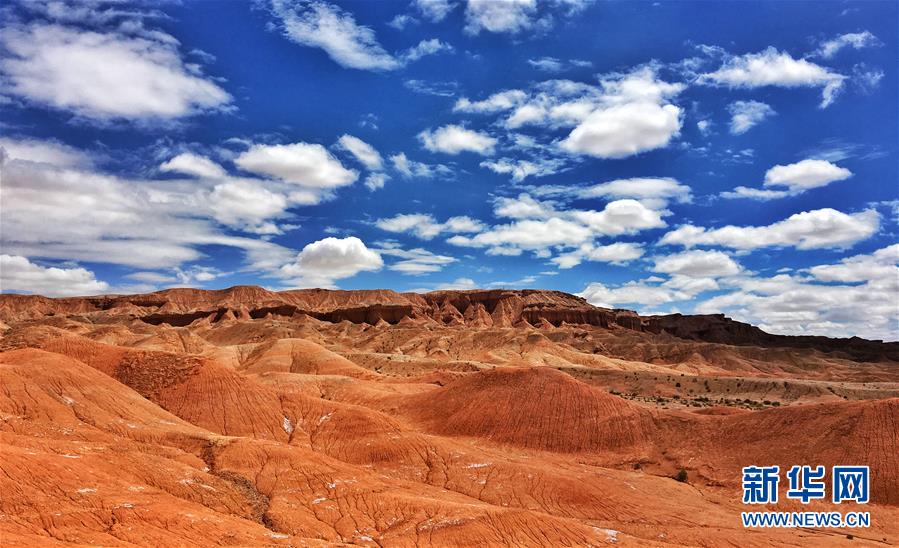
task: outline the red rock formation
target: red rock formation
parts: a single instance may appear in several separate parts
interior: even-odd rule
[[[5,546],[95,545],[112,546],[426,545],[657,546],[837,545],[849,541],[832,530],[745,530],[740,523],[740,468],[752,464],[868,464],[872,471],[871,527],[857,533],[853,543],[899,544],[899,437],[899,373],[895,343],[774,336],[719,316],[641,317],[630,311],[596,308],[577,297],[553,291],[443,291],[424,294],[311,290],[272,292],[251,286],[217,291],[171,290],[145,295],[59,299],[0,295],[0,542]],[[774,510],[834,510],[830,503],[782,503]]]

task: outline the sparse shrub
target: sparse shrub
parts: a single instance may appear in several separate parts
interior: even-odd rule
[[[687,481],[688,477],[687,471],[683,468],[681,468],[674,477],[675,480],[679,482],[685,483]]]

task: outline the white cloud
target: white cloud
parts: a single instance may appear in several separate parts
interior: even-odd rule
[[[409,62],[417,60],[426,55],[451,50],[450,46],[435,39],[426,40],[396,56],[387,52],[379,42],[374,31],[368,27],[357,24],[353,15],[337,6],[322,0],[271,0],[272,13],[280,23],[280,29],[287,38],[304,46],[320,48],[334,61],[344,67],[363,70],[387,71],[399,69]]]
[[[190,153],[182,153],[165,162],[159,166],[160,171],[180,173],[203,178],[223,178],[226,174],[225,170],[218,164],[207,157]]]
[[[367,27],[358,25],[351,14],[329,3],[320,1],[282,0],[272,0],[272,12],[280,21],[282,31],[287,38],[302,45],[320,48],[325,51],[332,60],[344,67],[367,70],[394,70],[400,68],[401,63],[383,48],[378,41],[374,31]]]
[[[383,159],[376,149],[367,143],[352,135],[344,134],[338,141],[338,145],[349,152],[361,163],[370,170],[376,171],[382,169],[383,165]]]
[[[6,159],[16,159],[68,168],[90,168],[94,163],[93,159],[89,154],[59,142],[24,138],[15,139],[0,137],[0,147],[4,152]]]
[[[413,0],[413,4],[419,13],[426,19],[432,22],[440,22],[456,7],[457,3],[453,0]]]
[[[479,221],[466,216],[458,216],[449,218],[443,223],[438,222],[431,214],[401,214],[390,218],[378,219],[374,224],[379,228],[388,232],[401,233],[410,233],[422,239],[429,240],[441,234],[449,233],[453,234],[477,232],[484,229],[485,225]]]
[[[20,256],[120,264],[142,268],[174,267],[201,258],[201,246],[225,246],[243,249],[249,263],[260,269],[275,268],[289,257],[289,251],[275,243],[226,234],[220,225],[253,232],[272,233],[278,231],[269,219],[282,216],[289,201],[284,192],[267,189],[251,179],[134,180],[112,176],[92,168],[69,167],[69,158],[63,157],[63,167],[10,156],[3,162],[0,192],[3,208],[0,224],[5,252]],[[274,190],[287,185],[269,181]],[[47,161],[48,156],[43,154],[39,158]]]
[[[143,120],[160,120],[180,118],[200,112],[220,109],[231,103],[230,95],[201,73],[197,65],[185,62],[178,50],[178,41],[169,35],[158,31],[134,37],[123,33],[100,33],[63,26],[34,23],[28,26],[12,24],[0,31],[0,43],[6,51],[0,63],[5,93],[19,97],[33,103],[71,112],[82,117],[104,121],[116,119]]]
[[[838,166],[826,160],[812,159],[806,159],[797,163],[786,165],[777,165],[766,171],[764,186],[786,187],[790,192],[800,192],[810,189],[825,186],[831,183],[849,178],[853,175],[850,170]]]
[[[681,128],[681,109],[673,105],[662,106],[648,103],[635,103],[610,107],[595,111],[562,142],[562,147],[571,152],[585,154],[601,158],[622,158],[646,151],[666,146]]]
[[[584,224],[556,217],[543,220],[531,219],[522,219],[506,225],[497,225],[472,237],[460,236],[455,236],[447,240],[449,244],[466,247],[487,247],[498,251],[503,254],[502,250],[510,248],[529,250],[539,250],[554,246],[574,246],[589,241],[592,236],[591,230]]]
[[[400,260],[389,265],[387,269],[409,275],[421,275],[440,271],[447,265],[458,261],[454,257],[443,255],[438,255],[421,248],[416,248],[408,250],[402,249],[395,247],[378,250],[380,254],[399,258]]]
[[[578,295],[585,298],[591,305],[608,308],[617,308],[622,304],[654,306],[689,299],[689,295],[667,288],[656,285],[651,285],[645,281],[641,282],[630,282],[617,287],[610,287],[602,283],[591,283]]]
[[[746,133],[749,129],[762,122],[765,118],[777,114],[768,104],[756,101],[735,101],[728,106],[728,110],[731,115],[730,130],[731,134],[737,135]]]
[[[458,87],[458,83],[454,81],[446,81],[442,82],[436,81],[428,81],[417,79],[408,79],[403,83],[406,88],[416,93],[441,97],[452,97],[456,95]]]
[[[621,179],[586,187],[578,187],[576,191],[579,198],[603,198],[618,199],[631,198],[639,201],[648,208],[655,209],[661,209],[667,206],[668,202],[673,200],[679,203],[688,203],[692,200],[691,188],[672,178],[658,177],[637,178]]]
[[[692,250],[665,256],[655,257],[653,271],[673,275],[695,278],[714,278],[736,275],[742,270],[739,264],[726,254],[719,251]]]
[[[351,184],[358,178],[358,172],[347,169],[321,145],[300,142],[286,145],[269,145],[255,144],[236,158],[234,162],[237,166],[249,172],[275,177],[285,182],[315,189],[330,189]]]
[[[444,52],[451,53],[455,49],[450,45],[437,39],[429,39],[423,40],[417,45],[407,50],[401,54],[400,58],[404,64],[416,61],[426,56]]]
[[[544,219],[558,214],[555,208],[555,204],[551,202],[536,200],[526,193],[521,193],[517,198],[500,197],[495,200],[494,205],[494,212],[497,217],[504,217],[516,219],[527,218],[539,218]]]
[[[535,59],[529,59],[527,62],[536,69],[547,72],[560,72],[565,68],[565,64],[557,58],[545,56]]]
[[[808,269],[809,273],[817,280],[823,282],[838,282],[847,283],[862,282],[877,279],[887,279],[891,276],[895,277],[899,272],[896,266],[899,261],[899,243],[880,249],[869,255],[858,255],[842,259],[839,264],[821,265]]]
[[[894,245],[869,254],[849,257],[834,265],[819,265],[808,269],[812,277],[784,274],[779,274],[772,277],[737,277],[727,282],[730,292],[712,298],[696,306],[697,313],[725,313],[737,320],[754,324],[769,332],[790,335],[821,335],[835,337],[859,336],[874,339],[899,340],[899,309],[896,305],[896,296],[899,292],[899,249]]]
[[[683,84],[672,84],[659,80],[653,67],[645,66],[626,74],[616,74],[608,76],[601,80],[602,94],[595,99],[594,110],[580,121],[566,139],[561,142],[561,146],[570,152],[584,154],[602,158],[621,158],[666,146],[672,138],[679,134],[682,124],[682,109],[667,102],[684,89]],[[554,106],[556,117],[565,116],[574,106],[575,118],[582,116],[581,109],[591,103],[581,101]]]
[[[288,205],[288,200],[284,195],[271,192],[262,185],[254,181],[240,180],[233,180],[215,186],[209,196],[209,205],[213,213],[214,218],[223,224],[241,228],[246,231],[261,234],[277,234],[281,232],[275,224],[266,221],[282,216]]]
[[[66,268],[50,267],[44,267],[29,261],[26,257],[3,254],[0,257],[0,288],[4,292],[17,291],[37,294],[54,297],[61,296],[72,296],[95,295],[105,291],[110,287],[107,283],[96,279],[94,273],[79,267]]]
[[[447,125],[434,130],[425,130],[417,136],[426,149],[432,152],[441,152],[454,155],[467,151],[483,155],[491,155],[498,140],[484,133],[475,131],[456,125]]]
[[[386,24],[387,25],[398,30],[404,30],[407,26],[420,23],[419,21],[413,17],[406,14],[399,14]]]
[[[280,271],[280,276],[288,280],[287,283],[299,287],[333,287],[336,280],[352,277],[361,272],[380,270],[383,266],[383,260],[377,252],[367,248],[359,238],[349,237],[341,239],[329,237],[306,245],[296,257],[295,262],[283,266]]]
[[[431,165],[409,159],[404,153],[399,153],[389,157],[395,170],[399,172],[404,178],[420,177],[421,178],[430,178],[439,175],[445,175],[452,172],[447,166],[440,164]]]
[[[700,120],[696,122],[697,128],[703,136],[707,136],[711,133],[712,129],[713,122],[709,120]]]
[[[542,148],[545,156],[552,156],[546,152],[584,154],[604,158],[620,158],[665,146],[679,133],[682,123],[682,109],[670,102],[685,88],[684,84],[666,82],[658,78],[656,65],[651,64],[638,67],[627,73],[612,73],[601,76],[598,86],[567,80],[551,80],[534,84],[530,90],[508,89],[475,101],[463,97],[456,102],[454,110],[458,112],[503,115],[502,123],[508,130],[527,126],[549,129],[548,143],[541,144],[532,136],[513,135],[516,148]],[[567,138],[559,141],[555,130],[561,128],[573,128]]]
[[[761,189],[739,186],[732,191],[722,192],[720,196],[727,199],[745,198],[763,201],[798,195],[803,193],[810,189],[821,187],[837,181],[843,180],[852,176],[852,172],[823,159],[807,159],[796,163],[787,165],[777,165],[766,171],[764,187],[784,187],[784,189]]]
[[[747,251],[767,247],[794,247],[798,249],[839,248],[847,247],[876,233],[880,225],[880,215],[876,210],[871,209],[852,214],[848,214],[828,208],[794,214],[784,220],[765,226],[736,226],[730,225],[715,229],[708,229],[691,225],[683,225],[673,231],[669,232],[660,240],[660,244],[681,245],[686,247],[701,246],[718,246]]]
[[[384,187],[386,182],[390,179],[390,176],[384,173],[379,172],[375,173],[372,173],[367,176],[364,182],[365,186],[371,191],[374,191]]]
[[[643,256],[644,252],[641,244],[628,242],[617,242],[612,244],[596,246],[592,244],[583,244],[574,251],[561,254],[551,260],[562,269],[567,269],[578,265],[584,261],[618,264],[625,264]]]
[[[521,90],[513,89],[496,93],[483,100],[473,102],[464,97],[458,99],[453,108],[455,112],[476,113],[495,113],[511,109],[525,101],[528,97],[527,93]]]
[[[482,30],[494,33],[509,33],[514,34],[530,28],[535,24],[534,18],[537,10],[537,0],[468,0],[465,13],[467,23],[465,28],[466,32],[477,34]]]
[[[767,86],[792,87],[822,87],[822,101],[820,105],[823,109],[831,104],[841,89],[846,77],[805,59],[795,59],[788,53],[769,47],[761,52],[747,54],[740,56],[729,56],[718,70],[700,75],[697,81],[704,84],[721,85],[733,88],[755,88]]]
[[[438,290],[460,290],[477,289],[478,285],[475,281],[469,278],[456,278],[453,282],[440,284],[435,288]]]
[[[520,182],[529,177],[542,177],[557,173],[565,166],[565,162],[561,159],[549,158],[545,159],[541,158],[533,158],[530,160],[518,160],[510,158],[503,158],[496,161],[483,161],[479,165],[499,174],[510,174],[513,181]]]
[[[790,191],[772,190],[760,189],[743,186],[739,186],[730,191],[721,192],[720,197],[727,199],[739,199],[744,198],[763,201],[787,197],[792,195]]]
[[[618,246],[599,246],[593,243],[596,237],[632,234],[648,229],[666,226],[659,212],[648,208],[638,201],[628,199],[611,201],[602,211],[573,209],[559,210],[555,202],[536,200],[524,192],[515,198],[500,197],[494,201],[494,213],[496,217],[514,219],[511,223],[484,227],[473,236],[457,235],[446,240],[450,244],[464,247],[487,248],[486,253],[490,255],[519,255],[523,251],[533,251],[538,258],[550,258],[553,250],[561,251],[572,249],[561,262],[573,266],[581,260],[607,260],[611,262],[623,262],[637,253],[639,247],[630,244]],[[588,259],[591,254],[596,259]]]
[[[846,47],[851,47],[856,50],[871,47],[881,47],[883,44],[878,38],[868,31],[863,31],[856,33],[847,33],[826,41],[821,44],[816,54],[825,59],[829,59],[835,56],[841,50]]]
[[[648,229],[665,227],[666,223],[662,220],[660,212],[649,208],[640,202],[632,199],[623,199],[609,202],[601,212],[589,210],[588,211],[572,210],[567,212],[571,217],[583,223],[596,233],[606,235],[612,235],[633,234]]]

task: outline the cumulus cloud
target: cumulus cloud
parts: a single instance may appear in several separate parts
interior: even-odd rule
[[[831,104],[843,87],[845,76],[831,71],[806,59],[795,59],[788,53],[779,51],[775,48],[770,47],[758,53],[751,53],[740,56],[728,56],[718,70],[699,75],[697,83],[747,89],[769,86],[792,88],[797,87],[822,87],[821,108],[825,108]]]
[[[276,191],[281,183],[238,178],[170,180],[137,180],[113,176],[78,162],[73,167],[68,156],[61,157],[62,165],[49,164],[46,149],[32,145],[11,147],[15,154],[8,153],[2,165],[3,182],[0,191],[4,211],[0,219],[4,251],[12,255],[119,264],[141,268],[173,267],[202,258],[202,246],[227,246],[243,250],[249,263],[262,270],[278,267],[289,258],[290,252],[281,246],[267,241],[228,234],[221,225],[254,233],[274,233],[279,230],[270,221],[283,215],[285,207],[291,202],[287,192]]]
[[[820,265],[809,268],[808,271],[812,277],[821,282],[839,282],[846,283],[863,282],[875,279],[887,279],[891,277],[896,277],[899,272],[897,265],[899,261],[899,244],[894,244],[866,255],[858,255],[842,259],[839,264]]]
[[[616,73],[603,75],[598,86],[567,80],[550,80],[536,84],[530,90],[510,89],[500,91],[480,100],[474,100],[464,97],[458,100],[454,107],[454,111],[475,114],[503,114],[506,129],[515,129],[527,126],[544,127],[550,129],[573,128],[567,137],[559,143],[562,151],[604,158],[621,158],[665,146],[681,131],[683,110],[670,102],[685,88],[683,84],[666,82],[659,79],[655,65],[645,65],[626,73]]]
[[[226,174],[225,170],[218,164],[207,157],[191,153],[182,153],[165,162],[159,166],[160,171],[179,173],[204,178],[223,178]]]
[[[529,90],[515,89],[502,90],[482,99],[474,100],[464,97],[457,100],[453,111],[475,114],[502,116],[502,124],[508,129],[531,127],[548,129],[550,143],[540,145],[534,138],[529,148],[542,147],[545,152],[551,150],[558,154],[587,155],[602,158],[621,158],[665,146],[678,134],[682,125],[682,109],[671,102],[685,88],[684,84],[666,82],[659,78],[655,64],[639,66],[626,73],[612,73],[601,76],[598,86],[567,80],[550,80],[534,84]],[[572,128],[566,138],[558,141],[556,131],[562,128]]]
[[[300,142],[286,145],[271,145],[255,144],[236,158],[233,163],[245,171],[277,178],[285,182],[315,189],[330,189],[352,184],[358,177],[358,172],[347,169],[321,145]]]
[[[794,247],[798,249],[837,248],[848,247],[875,234],[880,227],[880,215],[875,209],[869,209],[857,213],[849,214],[828,208],[796,213],[785,219],[766,226],[739,226],[729,225],[721,228],[709,229],[692,225],[683,225],[663,236],[659,244],[680,245],[687,247],[702,246],[715,246],[747,251],[767,247]]]
[[[495,226],[472,237],[455,236],[447,240],[449,244],[466,247],[488,248],[488,253],[499,255],[517,255],[523,250],[540,250],[555,246],[575,246],[586,242],[592,238],[592,230],[583,224],[558,217],[546,219],[522,219],[509,224]]]
[[[601,262],[615,264],[626,264],[643,256],[644,252],[642,245],[638,243],[626,242],[617,242],[607,245],[583,244],[575,250],[555,256],[552,260],[560,269],[568,269],[578,265],[585,261],[594,262]]]
[[[623,199],[609,202],[602,211],[585,210],[571,210],[566,213],[571,217],[583,223],[596,233],[606,235],[613,235],[632,234],[648,229],[664,227],[666,223],[662,220],[660,212],[649,208],[640,202],[632,199]]]
[[[745,133],[750,129],[767,118],[776,114],[776,113],[768,104],[756,101],[735,101],[728,106],[728,110],[731,115],[730,130],[731,134],[738,135]]]
[[[374,191],[383,188],[388,180],[390,179],[390,176],[384,173],[380,172],[376,172],[368,175],[364,181],[364,185],[371,191]]]
[[[401,214],[390,218],[378,219],[374,224],[379,228],[388,232],[401,233],[410,233],[422,239],[429,240],[441,234],[449,233],[453,234],[477,232],[484,229],[485,225],[479,221],[466,216],[451,217],[444,222],[438,222],[431,214]]]
[[[824,264],[807,269],[811,276],[780,274],[770,277],[747,276],[734,278],[727,283],[729,292],[704,301],[695,307],[698,313],[725,313],[737,320],[752,323],[769,332],[790,335],[821,335],[835,337],[859,336],[874,339],[899,340],[899,309],[896,305],[896,296],[899,291],[899,247],[893,245],[866,255],[858,255],[844,259],[837,264]]]
[[[105,282],[97,280],[94,273],[80,267],[46,267],[36,264],[21,256],[2,254],[0,258],[0,288],[5,292],[21,292],[38,294],[52,297],[94,295],[107,291],[110,286]]]
[[[801,192],[809,189],[821,187],[837,181],[844,180],[852,176],[852,172],[845,168],[840,167],[826,160],[814,159],[806,159],[796,163],[785,165],[777,165],[768,170],[765,175],[764,186],[786,187],[790,192]]]
[[[426,130],[420,133],[418,137],[424,147],[431,152],[440,152],[455,155],[465,151],[472,152],[483,155],[491,155],[498,140],[484,133],[475,131],[456,125],[447,125],[433,130]]]
[[[444,52],[449,53],[453,52],[454,48],[450,44],[443,42],[438,39],[423,40],[417,45],[408,49],[400,55],[400,59],[404,65],[411,62],[416,61],[426,56]]]
[[[792,195],[789,191],[779,190],[773,190],[753,188],[744,186],[739,186],[730,191],[725,191],[720,194],[721,197],[727,199],[739,199],[743,198],[761,201],[776,199],[787,197]]]
[[[595,111],[562,142],[562,147],[571,152],[586,154],[601,158],[623,158],[644,151],[666,146],[672,137],[678,133],[681,127],[681,109],[673,105],[659,105],[648,103],[635,103],[615,106]]]
[[[278,234],[282,231],[274,224],[268,221],[283,215],[288,205],[288,199],[283,195],[269,191],[263,186],[255,181],[233,180],[215,186],[209,196],[209,203],[215,219],[223,224],[244,229],[245,231],[260,234]]]
[[[495,161],[484,161],[480,163],[480,166],[499,174],[510,174],[513,181],[520,182],[529,177],[542,177],[560,172],[564,168],[565,164],[564,160],[556,158],[534,158],[527,160],[520,160],[509,158],[502,158]]]
[[[691,188],[672,178],[662,177],[638,177],[636,178],[620,179],[585,187],[556,187],[548,189],[549,192],[572,193],[579,198],[586,199],[596,198],[615,199],[624,199],[629,198],[637,200],[649,209],[664,209],[671,200],[680,203],[689,203],[692,199]]]
[[[635,233],[648,229],[666,226],[659,212],[652,210],[635,200],[618,200],[610,202],[600,211],[571,209],[559,210],[553,202],[535,200],[529,194],[522,194],[515,198],[498,198],[495,202],[494,214],[498,217],[512,218],[513,222],[485,228],[473,236],[457,235],[446,240],[450,244],[464,247],[487,248],[487,253],[494,255],[516,255],[525,250],[534,252],[543,257],[549,257],[551,249],[580,248],[565,262],[573,262],[576,257],[585,257],[592,248],[594,238],[601,236],[616,236]],[[608,254],[614,251],[633,253],[635,248],[616,247],[605,250]],[[602,251],[598,251],[596,256],[600,258]]]
[[[596,306],[612,307],[627,305],[641,310],[647,307],[651,308],[670,303],[688,301],[705,292],[720,290],[720,283],[727,283],[740,276],[744,272],[740,264],[722,252],[692,250],[653,258],[654,262],[653,271],[668,276],[667,279],[656,276],[615,285],[596,283],[590,283],[580,295]]]
[[[456,7],[457,3],[453,0],[413,0],[413,4],[416,10],[426,19],[432,22],[440,22]]]
[[[715,278],[735,275],[741,271],[741,266],[725,253],[718,251],[691,250],[670,255],[655,257],[653,271],[673,275],[684,276],[694,278]]]
[[[451,173],[450,167],[440,164],[428,164],[409,159],[404,152],[393,155],[389,157],[393,168],[405,178],[411,178],[415,177],[422,178],[431,178],[440,175],[446,175]]]
[[[525,101],[528,97],[527,93],[521,90],[514,89],[498,92],[485,99],[478,101],[472,101],[464,97],[458,99],[453,108],[454,111],[468,113],[494,113],[509,110]]]
[[[0,137],[0,161],[4,157],[26,159],[31,162],[70,168],[91,168],[94,163],[94,158],[89,154],[60,142],[25,138],[16,138]]]
[[[766,188],[762,189],[739,186],[732,191],[723,192],[720,196],[728,199],[745,198],[763,201],[799,195],[811,189],[821,187],[837,181],[844,180],[852,176],[852,172],[823,159],[806,159],[796,163],[785,165],[776,165],[766,172],[764,183]]]
[[[398,258],[399,260],[391,263],[387,269],[407,275],[422,275],[441,271],[447,265],[456,262],[456,258],[449,256],[435,254],[427,250],[420,248],[416,248],[407,250],[397,247],[391,247],[379,250],[379,254]]]
[[[33,23],[28,25],[10,24],[0,31],[0,42],[6,54],[0,60],[0,71],[5,82],[4,92],[35,104],[71,112],[80,117],[102,121],[121,119],[143,121],[176,119],[201,112],[225,108],[231,101],[231,96],[203,73],[196,64],[185,62],[178,48],[178,40],[160,31],[133,36],[123,32],[94,32],[55,24]]]
[[[279,273],[281,277],[286,279],[287,284],[299,287],[333,287],[337,280],[351,277],[361,272],[380,270],[383,266],[383,260],[377,252],[369,249],[358,237],[337,238],[329,237],[306,245],[293,262],[282,267]]]
[[[882,46],[883,44],[877,37],[868,31],[864,31],[856,33],[847,33],[823,42],[815,54],[825,59],[829,59],[835,56],[838,52],[847,47],[850,47],[857,50],[865,48]]]
[[[472,34],[477,34],[483,30],[492,33],[506,33],[515,34],[534,26],[537,9],[537,0],[468,0],[465,13],[466,21],[465,31]]]
[[[387,52],[380,43],[372,29],[358,24],[352,14],[330,3],[320,0],[271,0],[271,10],[284,36],[294,42],[309,47],[321,48],[333,61],[344,67],[364,70],[387,71],[399,69],[409,62],[417,60],[424,56],[452,49],[448,45],[436,40],[425,40],[416,46],[398,55]]]
[[[667,102],[685,88],[682,84],[670,84],[657,79],[655,70],[651,67],[644,67],[627,74],[618,74],[607,77],[601,81],[602,95],[597,98],[598,106],[578,124],[561,144],[566,151],[602,158],[621,158],[666,146],[672,138],[679,134],[682,124],[682,109]],[[569,112],[573,106],[576,112],[580,104],[567,104],[568,109],[560,112]],[[557,105],[557,114],[563,105]]]
[[[591,305],[608,308],[617,308],[623,305],[642,305],[652,307],[677,301],[689,299],[689,295],[672,289],[648,283],[643,281],[639,282],[634,281],[626,283],[620,286],[614,287],[598,282],[591,283],[578,295],[585,298]]]
[[[338,141],[338,145],[349,152],[362,164],[370,170],[376,171],[382,169],[383,165],[383,159],[376,149],[369,144],[352,135],[344,134]]]

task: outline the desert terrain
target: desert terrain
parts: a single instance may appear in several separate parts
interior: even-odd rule
[[[272,292],[256,286],[219,290],[174,289],[142,295],[50,299],[38,296],[0,295],[0,542],[5,546],[496,546],[896,546],[899,538],[899,343],[772,335],[721,316],[639,316],[631,311],[595,308],[579,297],[552,291],[441,291],[423,294],[370,291],[303,290]],[[741,498],[742,466],[869,464],[872,478],[871,503],[854,509],[872,512],[870,529],[743,529]],[[832,504],[780,501],[775,510],[834,510]]]

